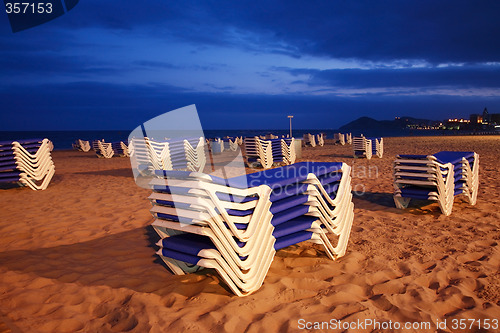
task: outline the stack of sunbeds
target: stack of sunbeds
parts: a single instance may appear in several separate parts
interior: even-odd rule
[[[107,143],[103,140],[94,140],[93,143],[93,149],[95,150],[97,157],[102,158],[110,158],[114,155],[114,151],[112,145],[112,143]]]
[[[78,150],[85,152],[91,151],[90,150],[91,148],[90,143],[89,141],[78,139],[72,145],[73,149]]]
[[[277,138],[273,139],[265,140],[271,142],[272,150],[272,164],[278,163],[282,163],[286,165],[295,163],[296,156],[294,142],[294,138]]]
[[[116,156],[127,157],[129,156],[129,152],[127,144],[126,144],[122,141],[118,141],[120,142],[115,142],[111,143],[111,146],[114,153],[113,155]]]
[[[372,144],[372,140],[368,139],[363,136],[359,136],[361,137],[354,137],[353,142],[354,158],[362,157],[366,157],[367,159],[371,159],[373,152]]]
[[[352,133],[346,133],[345,136],[345,140],[347,144],[352,144]]]
[[[7,141],[0,142],[0,183],[17,183],[28,186],[33,190],[42,190],[46,189],[55,172],[55,167],[51,157],[51,142],[47,139],[27,139],[29,140]]]
[[[203,137],[199,137],[197,138],[179,138],[168,140],[168,152],[172,167],[173,170],[181,170],[200,171],[204,169],[206,163],[206,159],[204,150],[205,146],[205,141]]]
[[[132,141],[134,144],[134,153],[137,160],[142,162],[147,165],[144,169],[155,170],[173,170],[172,160],[170,155],[169,144],[168,142],[159,142],[152,140],[148,138],[142,139],[135,139]]]
[[[215,138],[215,139],[208,141],[210,142],[210,146],[212,153],[217,154],[219,154],[223,152],[225,148],[224,146],[224,142],[223,140],[219,138]]]
[[[205,167],[206,163],[205,146],[205,141],[203,137],[196,138],[187,138],[183,139],[184,154],[180,154],[180,159],[182,162],[186,161],[186,169],[193,171],[202,171]],[[175,169],[175,159],[173,163]]]
[[[246,137],[244,140],[245,153],[246,157],[246,161],[248,165],[253,165],[257,163],[261,165],[265,169],[272,167],[273,163],[272,141],[268,140],[264,140],[256,136],[257,137]]]
[[[303,135],[303,141],[305,146],[310,145],[308,146],[315,147],[316,145],[316,140],[315,136],[309,133]]]
[[[322,133],[316,135],[316,141],[317,145],[322,146],[324,146],[324,134]]]
[[[253,166],[257,163],[261,165],[263,168],[267,169],[271,167],[275,164],[282,163],[286,165],[295,163],[296,157],[295,146],[295,142],[294,138],[282,138],[268,139],[264,140],[257,137],[252,137],[244,139],[247,163],[249,166]]]
[[[384,157],[383,156],[383,138],[381,137],[377,138],[373,137],[375,138],[368,138],[372,143],[372,156],[374,155],[380,158]]]
[[[345,145],[346,141],[345,139],[345,135],[341,133],[335,133],[334,136],[334,142],[337,143],[342,144],[340,145]]]
[[[470,152],[443,151],[432,155],[398,155],[394,163],[394,200],[397,207],[403,209],[407,207],[411,199],[426,200],[437,201],[443,214],[450,215],[453,207],[454,196],[463,194],[471,205],[475,205],[477,196],[479,180],[479,157],[477,153]]]
[[[136,165],[134,166],[142,173],[149,173],[155,170],[178,170],[203,171],[206,163],[205,146],[205,141],[203,137],[195,138],[180,138],[168,140],[161,142],[146,137],[144,138],[133,138],[130,143],[130,147],[129,151],[132,159]]]
[[[228,137],[223,140],[228,143],[228,146],[229,150],[233,151],[237,151],[239,148],[239,146],[243,144],[243,138],[241,137]]]
[[[345,254],[353,218],[350,167],[343,163],[303,162],[233,178],[225,179],[201,173],[158,171],[150,183],[153,191],[149,198],[153,205],[151,211],[155,219],[153,227],[161,237],[158,254],[175,274],[189,273],[204,268],[214,268],[232,292],[239,296],[249,295],[259,289],[265,278],[277,250],[306,241],[320,244],[328,257],[335,260]]]
[[[293,137],[291,138],[285,138],[281,139],[281,144],[283,159],[283,163],[288,164],[294,164],[296,159],[295,140]]]
[[[99,150],[100,149],[98,143],[100,142],[104,142],[104,138],[103,140],[93,140],[91,145],[91,149],[95,151]]]

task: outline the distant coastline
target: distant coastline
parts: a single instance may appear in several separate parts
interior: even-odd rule
[[[78,139],[90,140],[103,139],[108,142],[126,141],[131,131],[123,130],[77,130],[73,131],[0,131],[0,141],[17,140],[29,138],[48,138],[53,142],[56,150],[66,150],[72,148],[72,143]],[[489,131],[442,130],[401,129],[387,128],[380,128],[369,126],[362,128],[353,128],[349,130],[344,127],[337,129],[296,129],[292,131],[293,137],[300,139],[304,134],[309,133],[316,134],[325,132],[327,139],[332,139],[334,133],[351,133],[355,136],[361,134],[372,137],[397,137],[420,136],[439,136],[462,135],[499,135],[499,132]],[[279,129],[257,130],[204,130],[205,138],[210,138],[230,136],[241,136],[245,137],[250,136],[263,135],[271,133],[277,135],[288,135],[290,130]]]

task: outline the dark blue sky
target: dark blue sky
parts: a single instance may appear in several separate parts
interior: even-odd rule
[[[77,6],[66,14],[46,24],[13,34],[6,14],[0,15],[0,130],[132,129],[144,121],[170,110],[196,103],[204,129],[275,129],[288,127],[287,114],[294,114],[294,128],[334,129],[362,115],[384,120],[403,115],[440,120],[449,117],[467,117],[488,107],[490,113],[500,113],[500,1],[273,1],[113,1],[81,0]]]

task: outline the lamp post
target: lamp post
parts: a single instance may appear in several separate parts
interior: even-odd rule
[[[288,115],[288,117],[290,120],[290,138],[292,138],[292,118],[295,116],[291,115]]]

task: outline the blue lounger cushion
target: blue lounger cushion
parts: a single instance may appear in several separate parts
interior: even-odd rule
[[[274,215],[271,221],[271,224],[276,227],[277,226],[282,223],[286,222],[290,220],[303,215],[309,212],[309,206],[303,205],[299,205],[301,206],[296,206],[292,208],[281,212]]]
[[[270,208],[270,212],[274,215],[283,211],[302,205],[308,201],[309,196],[307,195],[296,195],[274,202]]]
[[[274,189],[306,180],[308,174],[312,173],[318,176],[324,175],[330,173],[335,173],[341,171],[342,163],[324,162],[301,162],[285,166],[280,168],[263,170],[259,172],[226,179],[214,176],[210,176],[213,182],[220,185],[229,186],[237,188],[244,189],[251,187],[256,187],[262,185],[266,185]],[[168,178],[171,174],[174,178],[189,178],[189,171],[180,177],[178,177],[179,173],[165,170],[155,170],[156,175]]]
[[[166,248],[162,248],[161,250],[161,254],[165,257],[171,258],[177,260],[188,263],[188,264],[197,265],[199,261],[200,260],[204,258],[201,258],[201,257],[184,253],[170,249]]]
[[[308,231],[300,231],[277,239],[274,245],[275,250],[277,250],[308,240],[312,238],[313,233]]]
[[[474,152],[465,152],[447,151],[443,151],[432,155],[439,161],[439,162],[444,164],[447,163],[456,164],[461,162],[463,158],[467,159],[475,157],[474,156]]]
[[[276,239],[296,232],[303,231],[307,229],[311,228],[312,224],[318,219],[316,217],[303,215],[276,226],[273,232],[273,235]]]

